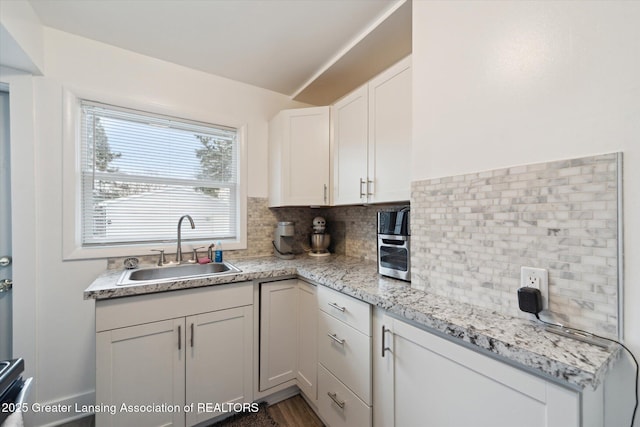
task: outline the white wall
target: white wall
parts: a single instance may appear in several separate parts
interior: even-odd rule
[[[624,250],[625,254],[624,289],[624,339],[636,355],[640,356],[640,259],[640,77],[640,2],[611,1],[593,2],[459,1],[455,2],[413,1],[414,144],[413,149],[413,180],[455,175],[511,166],[620,151],[624,152]]]
[[[179,111],[207,111],[214,119],[247,124],[249,161],[248,196],[267,197],[267,150],[268,120],[281,109],[302,106],[279,94],[147,57],[44,27],[44,53],[47,71],[44,77],[18,75],[5,68],[0,74],[0,81],[10,83],[12,139],[13,202],[14,229],[23,231],[15,236],[14,297],[14,354],[25,357],[28,373],[38,379],[32,398],[39,402],[90,404],[94,402],[95,370],[94,329],[94,301],[83,301],[82,291],[106,268],[106,260],[62,262],[62,193],[70,190],[62,187],[62,103],[63,85],[129,99],[139,103],[151,103]],[[70,414],[28,414],[28,425],[44,425],[65,418]]]
[[[0,65],[29,72],[35,74],[42,75],[44,68],[43,39],[42,27],[36,13],[27,1],[17,1],[4,1],[0,10],[0,50],[1,54]]]

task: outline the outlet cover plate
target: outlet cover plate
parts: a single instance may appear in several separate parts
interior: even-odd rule
[[[532,287],[537,288],[541,291],[543,310],[548,310],[549,306],[548,281],[548,271],[545,269],[530,267],[521,267],[521,287]]]

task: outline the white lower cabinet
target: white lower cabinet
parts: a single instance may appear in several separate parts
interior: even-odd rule
[[[602,420],[602,412],[597,408],[582,408],[581,393],[530,374],[426,331],[388,316],[377,309],[374,316],[374,383],[374,425],[378,427],[401,427],[422,426],[527,427],[572,427],[598,425],[597,419]]]
[[[315,401],[317,397],[317,311],[316,286],[297,279],[288,279],[270,282],[260,283],[260,392],[268,391],[292,380],[311,401]]]
[[[253,286],[250,282],[214,287],[98,301],[96,307],[96,404],[116,408],[113,415],[108,412],[97,412],[95,426],[191,426],[220,414],[203,405],[209,404],[248,403],[253,402]],[[185,412],[184,407],[192,404],[194,410]]]
[[[307,397],[312,401],[316,401],[317,397],[317,388],[318,384],[317,377],[317,338],[318,306],[316,290],[316,286],[307,283],[303,281],[298,281],[299,286],[298,291],[298,307],[299,311],[298,322],[298,353],[297,380],[298,386]]]
[[[297,298],[298,290],[298,279],[292,279],[265,283],[260,286],[260,325],[261,330],[260,339],[260,392],[296,378],[297,360],[297,332],[298,326],[297,322],[298,312]]]
[[[485,427],[599,427],[622,424],[606,404],[621,399],[614,384],[608,380],[596,390],[575,390],[534,375],[389,315],[376,307],[372,316],[369,304],[323,286],[314,286],[297,278],[260,283],[259,395],[267,396],[297,384],[328,427],[405,427],[420,426],[455,427],[464,426]],[[96,412],[96,426],[193,426],[221,414],[212,410],[211,405],[254,402],[254,356],[258,352],[254,341],[254,283],[246,282],[202,288],[96,301],[96,404],[105,409],[115,407],[114,415],[106,411]]]
[[[363,334],[355,329],[320,310],[319,317],[319,333],[318,337],[319,359],[324,366],[344,383],[349,385],[352,391],[366,403],[371,404],[371,350],[370,337]]]
[[[186,414],[187,427],[222,414],[222,412],[212,412],[205,407],[198,408],[198,404],[209,403],[247,403],[252,401],[253,378],[252,374],[253,306],[244,306],[186,317],[186,331],[188,335],[186,345],[187,352],[186,363],[186,405],[194,404],[195,410]]]
[[[318,370],[318,409],[324,422],[329,426],[334,427],[338,427],[342,426],[346,427],[371,426],[372,409],[354,394],[349,388],[330,372],[320,363]]]
[[[184,426],[185,378],[184,347],[179,348],[177,344],[180,339],[184,344],[184,318],[180,318],[100,332],[96,336],[97,356],[96,403],[115,408],[114,414],[107,412],[96,413],[96,426]],[[176,405],[179,409],[173,412],[163,411],[143,412],[132,409],[128,411],[124,410],[129,405]]]
[[[371,314],[371,306],[366,303],[325,287],[320,287],[318,291],[319,310],[318,320],[318,409],[320,417],[329,427],[344,426],[366,427],[371,425],[372,408],[371,371],[371,338],[370,334]]]

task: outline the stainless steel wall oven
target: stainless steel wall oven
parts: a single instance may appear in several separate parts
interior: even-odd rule
[[[409,206],[399,210],[387,210],[378,212],[377,221],[377,232],[378,272],[382,275],[407,281],[411,281],[410,250],[410,211]]]

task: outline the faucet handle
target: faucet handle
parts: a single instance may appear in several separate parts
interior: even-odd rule
[[[164,249],[153,249],[150,251],[159,252],[159,259],[157,264],[158,266],[162,266],[166,264],[167,263],[164,251]]]
[[[199,249],[203,249],[205,248],[204,246],[202,247],[193,248],[192,251],[193,251],[192,258],[192,259],[188,261],[191,262],[197,263],[198,261],[198,256],[197,252]]]

